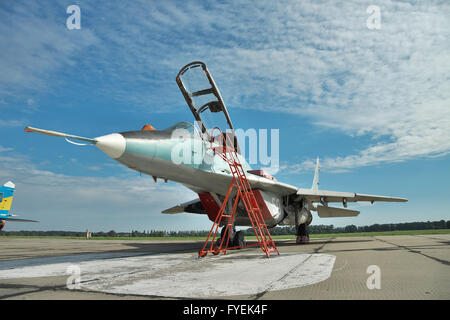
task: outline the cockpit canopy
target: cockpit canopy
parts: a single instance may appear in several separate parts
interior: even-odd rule
[[[204,139],[211,140],[213,134],[219,131],[214,128],[219,128],[222,132],[226,133],[235,139],[231,139],[234,143],[236,149],[238,149],[237,140],[234,136],[234,131],[233,126],[225,105],[218,89],[204,62],[192,62],[181,69],[176,78],[177,83],[188,105],[195,118]]]
[[[163,130],[164,131],[172,132],[178,129],[182,129],[187,131],[191,134],[193,134],[197,132],[197,130],[192,123],[186,122],[179,122]]]

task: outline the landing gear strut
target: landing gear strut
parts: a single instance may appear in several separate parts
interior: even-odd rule
[[[228,246],[230,247],[243,246],[245,245],[244,235],[244,231],[236,231],[233,227],[230,237]],[[216,241],[217,246],[219,246],[222,240],[223,238],[224,240],[224,245],[227,240],[228,235],[226,231],[225,232],[226,227],[221,228],[221,237]]]
[[[297,228],[297,234],[296,243],[299,244],[305,244],[309,243],[309,237],[306,224],[300,224]]]

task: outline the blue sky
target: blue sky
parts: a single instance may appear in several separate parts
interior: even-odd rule
[[[450,219],[447,202],[450,198],[450,21],[450,4],[446,1],[187,1],[135,1],[131,3],[107,1],[3,1],[0,5],[0,135],[0,181],[12,180],[17,185],[12,213],[39,220],[40,224],[7,224],[8,230],[112,230],[121,231],[159,229],[173,230],[208,229],[211,223],[205,217],[187,214],[164,216],[159,211],[196,197],[190,190],[173,183],[153,182],[151,177],[141,176],[121,166],[93,147],[76,147],[58,139],[24,133],[23,128],[28,125],[91,137],[117,132],[140,129],[147,122],[160,129],[179,121],[194,120],[174,80],[178,70],[190,61],[203,60],[212,73],[237,128],[280,129],[280,171],[276,176],[279,180],[301,187],[311,187],[315,157],[320,156],[322,164],[320,183],[321,189],[407,197],[408,204],[379,204],[359,207],[362,213],[356,218],[332,219],[314,218],[313,224],[358,225],[381,223]],[[81,7],[81,30],[66,29],[67,7],[73,3]],[[380,6],[381,30],[371,30],[366,26],[368,5]]]

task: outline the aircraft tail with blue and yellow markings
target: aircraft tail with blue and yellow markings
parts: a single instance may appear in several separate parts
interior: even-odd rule
[[[0,189],[0,200],[1,198],[0,207],[0,216],[7,215],[9,211],[11,208],[15,186],[11,181],[9,181],[3,185]]]
[[[0,231],[5,225],[6,221],[25,222],[38,222],[38,221],[26,219],[15,218],[15,215],[9,214],[12,204],[13,199],[13,195],[15,188],[15,184],[9,181],[0,187]]]

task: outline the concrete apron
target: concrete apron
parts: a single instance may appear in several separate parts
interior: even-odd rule
[[[3,261],[0,268],[0,279],[43,277],[67,275],[70,283],[75,283],[75,279],[79,277],[81,290],[86,290],[120,294],[145,295],[165,297],[175,297],[198,298],[260,294],[271,291],[287,289],[310,285],[326,280],[330,277],[336,257],[328,254],[292,254],[284,253],[278,256],[273,256],[269,259],[260,253],[233,252],[232,254],[213,256],[199,259],[191,254],[128,255],[124,253],[75,255],[53,258],[26,259],[18,261]]]

